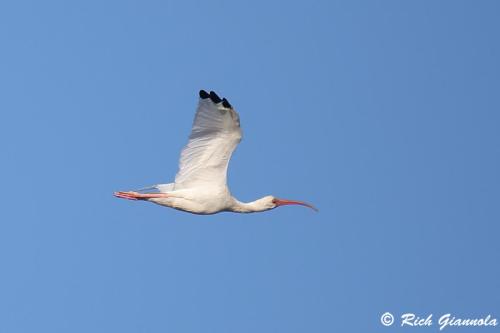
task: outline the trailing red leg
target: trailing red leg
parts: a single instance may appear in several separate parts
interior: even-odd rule
[[[146,200],[152,198],[166,198],[168,194],[162,193],[141,193],[130,191],[125,192],[119,191],[114,193],[114,196],[120,198],[131,200]]]

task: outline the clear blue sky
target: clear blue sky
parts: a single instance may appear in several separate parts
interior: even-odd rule
[[[0,143],[1,147],[0,280],[0,332],[395,332],[403,329],[382,327],[378,319],[384,311],[482,316],[490,313],[500,318],[500,135],[499,4],[495,1],[294,1],[288,2],[266,1],[11,1],[0,4]],[[174,180],[180,150],[189,134],[198,92],[202,87],[227,97],[239,112],[245,136],[230,164],[229,183],[234,195],[246,202],[268,194],[286,198],[308,200],[319,206],[319,214],[300,207],[286,207],[262,214],[196,216],[145,203],[114,199],[111,192]]]

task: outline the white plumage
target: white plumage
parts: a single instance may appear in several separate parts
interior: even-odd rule
[[[232,108],[226,107],[221,103],[216,104],[209,98],[204,99],[200,99],[188,143],[182,151],[179,166],[179,170],[175,178],[175,188],[182,188],[197,187],[201,185],[222,187],[226,186],[226,177],[228,164],[232,154],[241,140],[242,136],[241,130],[239,124],[239,116]]]
[[[133,200],[146,200],[161,205],[197,214],[212,214],[223,211],[246,213],[269,210],[282,205],[301,205],[317,210],[312,205],[299,201],[280,199],[271,196],[267,196],[249,203],[243,203],[232,197],[227,185],[227,169],[232,154],[242,138],[239,115],[225,98],[220,99],[218,95],[212,91],[208,93],[201,89],[199,102],[188,143],[182,150],[179,165],[179,170],[175,178],[175,182],[168,184],[158,184],[142,190],[156,189],[159,193],[141,193],[137,191],[115,192],[116,197]]]

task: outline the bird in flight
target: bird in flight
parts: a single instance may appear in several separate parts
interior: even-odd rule
[[[281,199],[270,195],[248,203],[241,202],[232,196],[227,186],[227,169],[232,154],[242,138],[239,115],[225,97],[221,99],[214,91],[208,93],[202,89],[199,93],[200,98],[188,142],[181,152],[178,172],[173,183],[155,185],[135,191],[119,191],[114,193],[115,197],[132,200],[144,200],[190,213],[206,215],[226,211],[240,213],[249,213],[266,211],[285,205],[301,205],[317,211],[315,207],[308,203],[294,200]]]

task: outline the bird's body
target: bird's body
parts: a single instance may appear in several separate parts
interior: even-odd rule
[[[140,193],[140,191],[115,192],[115,196],[126,199],[135,200],[146,200],[164,206],[196,214],[213,214],[224,211],[243,213],[264,211],[283,205],[302,205],[314,209],[312,205],[299,201],[279,199],[272,196],[267,196],[249,203],[242,203],[232,196],[227,186],[227,169],[232,154],[242,137],[239,115],[225,98],[221,99],[213,92],[207,93],[201,89],[199,103],[188,143],[181,152],[178,172],[173,183],[155,185],[141,190],[155,190],[155,193]]]
[[[152,198],[148,200],[160,205],[169,207],[197,214],[212,214],[226,210],[232,205],[232,196],[227,188],[218,188],[196,187],[194,188],[177,190],[166,192],[167,197]]]

